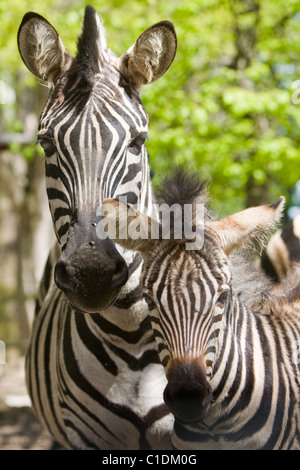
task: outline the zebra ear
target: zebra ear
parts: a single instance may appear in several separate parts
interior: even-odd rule
[[[177,47],[177,39],[173,23],[167,20],[158,23],[145,30],[130,49],[120,58],[120,62],[119,69],[121,73],[133,87],[138,88],[145,84],[149,84],[161,77],[167,71],[174,59]]]
[[[160,235],[160,223],[145,214],[134,209],[132,205],[126,204],[114,199],[107,199],[103,201],[101,210],[102,220],[102,228],[111,239],[125,248],[140,252],[143,256],[147,256],[147,253],[154,248],[153,247]]]
[[[244,244],[256,238],[261,243],[268,237],[270,230],[272,230],[280,220],[284,207],[285,199],[282,195],[274,204],[249,208],[237,213],[224,218],[218,221],[214,221],[207,224],[210,227],[215,231],[220,241],[221,247],[228,256],[234,249],[242,248]]]
[[[55,79],[61,72],[69,67],[73,59],[71,55],[66,50],[57,32],[51,24],[44,18],[38,14],[33,12],[29,12],[24,16],[18,32],[18,48],[23,61],[29,70],[39,79],[49,83],[53,83]]]

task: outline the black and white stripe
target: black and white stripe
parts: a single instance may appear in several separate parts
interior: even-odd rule
[[[299,363],[300,325],[300,290],[293,290],[280,299],[276,298],[268,304],[260,311],[252,310],[242,303],[233,290],[225,294],[227,300],[216,299],[217,287],[214,276],[220,276],[220,271],[210,272],[200,253],[194,265],[187,268],[196,270],[199,276],[198,281],[182,285],[182,274],[176,279],[170,263],[176,262],[178,273],[185,273],[186,261],[181,263],[182,254],[179,249],[176,257],[166,258],[164,263],[160,260],[159,279],[152,285],[150,278],[153,267],[157,273],[156,260],[146,273],[144,283],[154,302],[151,315],[152,324],[160,347],[160,355],[168,377],[171,381],[170,369],[175,358],[184,363],[203,361],[205,365],[206,376],[212,392],[211,406],[205,416],[197,422],[188,424],[176,419],[172,439],[173,447],[179,450],[236,449],[300,449],[299,383],[300,375]],[[210,313],[199,310],[199,303],[209,305]],[[186,383],[194,377],[187,372],[185,376]],[[189,400],[190,394],[186,392],[185,400]]]
[[[159,362],[148,318],[148,313],[139,284],[140,263],[134,268],[135,259],[132,264],[133,271],[131,279],[137,278],[131,292],[121,295],[114,306],[102,315],[84,315],[72,310],[64,295],[55,285],[50,260],[44,271],[52,274],[50,278],[45,276],[42,285],[46,284],[47,292],[35,319],[26,367],[28,388],[34,411],[45,428],[53,435],[55,439],[67,448],[84,449],[131,449],[170,448],[170,433],[172,426],[172,419],[162,400],[162,394],[165,383],[164,374]]]
[[[104,198],[126,196],[131,204],[138,204],[145,212],[151,204],[151,193],[147,187],[149,176],[146,148],[143,144],[147,135],[148,118],[139,100],[133,102],[126,93],[118,90],[113,80],[105,79],[105,83],[97,82],[92,93],[80,92],[84,84],[77,81],[77,88],[67,92],[65,96],[66,106],[62,107],[55,96],[47,105],[41,117],[38,138],[46,153],[46,178],[48,199],[57,236],[63,249],[67,241],[68,230],[72,221],[72,216],[76,216],[76,212],[89,207],[97,208]]]
[[[191,251],[186,249],[185,240],[151,240],[147,241],[131,240],[120,241],[125,246],[137,247],[144,258],[142,281],[150,310],[152,326],[158,343],[160,358],[165,370],[168,381],[164,394],[165,401],[176,418],[171,442],[177,450],[218,449],[300,449],[300,279],[294,277],[286,291],[273,291],[266,279],[259,279],[251,263],[242,256],[231,254],[233,250],[268,231],[279,218],[283,207],[282,197],[274,205],[251,208],[216,222],[208,216],[205,221],[204,242],[201,248]],[[190,204],[193,193],[197,197],[197,182],[181,170],[164,182],[167,204]],[[173,200],[169,197],[173,190]]]
[[[74,258],[87,237],[93,229],[93,238],[88,239],[86,251],[94,262],[92,274],[80,288],[83,303],[89,284],[95,283],[97,296],[100,288],[96,269],[103,270],[96,248],[98,242],[94,227],[99,220],[97,209],[105,197],[125,197],[143,211],[152,213],[152,198],[147,153],[144,145],[148,130],[148,118],[139,98],[139,87],[155,80],[165,73],[173,60],[176,49],[176,37],[172,23],[164,21],[151,27],[142,34],[134,47],[118,58],[107,49],[103,25],[95,11],[90,7],[86,7],[83,30],[79,39],[77,58],[71,58],[54,28],[42,16],[29,12],[23,19],[18,36],[19,50],[26,65],[38,78],[51,83],[51,93],[40,119],[38,139],[45,151],[47,192],[51,214],[58,243],[50,254],[44,273],[36,306],[36,314],[26,360],[27,385],[36,415],[53,437],[68,449],[169,449],[173,419],[162,398],[165,380],[140,283],[142,260],[139,254],[117,247],[122,257],[118,257],[111,241],[105,260],[113,253],[113,258],[126,260],[129,281],[122,280],[111,296],[113,302],[96,313],[72,308],[67,296],[58,288],[54,270],[59,259],[65,262],[61,271],[62,285],[71,260],[63,258],[76,241]],[[74,264],[72,269],[80,280],[82,266]],[[75,296],[79,284],[74,284]]]

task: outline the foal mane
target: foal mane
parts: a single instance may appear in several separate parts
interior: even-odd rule
[[[164,203],[170,206],[174,204],[178,204],[182,206],[186,204],[194,204],[194,203],[206,205],[208,200],[206,181],[201,180],[199,171],[193,170],[193,171],[184,169],[181,165],[164,176],[161,180],[159,185],[154,190],[157,203]]]
[[[208,198],[207,183],[201,179],[200,172],[196,170],[187,170],[181,166],[177,166],[162,178],[159,185],[154,190],[155,202],[159,204],[160,222],[164,226],[164,208],[166,207],[169,212],[169,217],[167,221],[169,230],[170,238],[174,243],[181,245],[188,241],[185,235],[185,231],[186,223],[193,233],[197,232],[199,228],[199,223],[203,228],[203,224],[207,220],[212,218],[207,207]],[[178,230],[181,231],[181,235],[178,235]]]

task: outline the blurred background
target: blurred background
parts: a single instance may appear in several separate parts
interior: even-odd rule
[[[45,260],[54,238],[45,192],[43,152],[35,143],[39,115],[46,101],[49,90],[28,72],[21,60],[17,48],[17,30],[26,11],[34,11],[44,16],[56,29],[70,53],[76,54],[76,42],[80,32],[85,4],[91,4],[102,17],[106,29],[108,46],[118,55],[123,54],[146,28],[163,19],[173,20],[178,38],[178,50],[174,63],[163,78],[142,90],[142,100],[150,119],[148,151],[155,184],[163,172],[177,163],[199,168],[210,185],[211,206],[221,217],[255,204],[274,202],[282,193],[287,199],[286,221],[300,212],[300,130],[300,0],[91,0],[87,3],[81,0],[0,0],[0,340],[5,343],[5,362],[0,356],[0,448],[48,448],[51,444],[48,438],[41,434],[38,425],[30,420],[27,412],[29,403],[24,382],[24,355],[29,337],[34,307],[34,299]]]

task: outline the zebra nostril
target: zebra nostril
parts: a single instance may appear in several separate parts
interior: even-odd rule
[[[56,265],[55,268],[54,276],[55,282],[58,288],[64,291],[68,290],[68,289],[70,285],[70,276],[67,269],[67,264],[63,260],[59,260]]]
[[[57,287],[66,293],[71,291],[73,286],[79,284],[85,287],[86,293],[89,289],[95,293],[99,290],[100,280],[102,289],[105,284],[107,289],[114,288],[118,288],[122,286],[127,282],[128,276],[128,269],[124,260],[118,259],[114,264],[114,268],[111,270],[104,268],[102,272],[101,269],[97,272],[83,267],[79,270],[76,263],[71,263],[70,260],[60,259],[57,263],[55,267],[54,277]],[[77,253],[77,260],[81,259]],[[92,280],[89,279],[92,274]]]
[[[112,277],[111,284],[112,287],[114,288],[123,286],[127,281],[128,279],[128,269],[126,264],[125,261],[121,260],[116,263],[116,266],[115,271]]]

